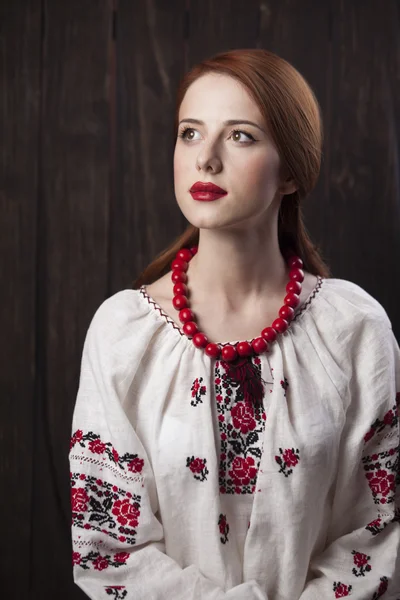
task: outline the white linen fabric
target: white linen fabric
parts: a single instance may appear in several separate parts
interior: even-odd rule
[[[145,287],[120,291],[102,303],[90,324],[84,345],[78,394],[74,411],[70,454],[73,554],[74,582],[93,600],[108,598],[135,600],[256,600],[324,600],[351,596],[353,600],[400,599],[399,549],[400,545],[399,456],[400,352],[387,315],[380,303],[355,283],[340,279],[321,278],[285,334],[279,335],[267,353],[246,361],[234,370],[227,363],[210,358],[192,343],[146,292]]]

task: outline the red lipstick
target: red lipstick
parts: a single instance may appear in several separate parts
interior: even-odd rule
[[[202,182],[198,181],[192,185],[189,191],[195,200],[204,201],[213,201],[218,199],[227,194],[227,191],[214,184],[210,182]]]

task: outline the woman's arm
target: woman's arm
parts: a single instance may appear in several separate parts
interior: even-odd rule
[[[310,578],[299,600],[317,600],[350,596],[354,600],[376,600],[384,595],[385,600],[398,600],[400,596],[400,556],[399,449],[400,357],[399,348],[386,319],[369,318],[364,321],[356,348],[348,350],[353,374],[349,390],[350,402],[347,409],[346,422],[342,435],[339,463],[327,547],[321,555],[315,557],[310,566]]]
[[[93,319],[86,338],[82,358],[80,384],[74,413],[70,455],[73,554],[74,582],[93,600],[102,600],[106,598],[144,600],[217,600],[228,599],[267,600],[255,581],[247,582],[226,592],[204,576],[194,564],[183,569],[165,553],[162,525],[155,515],[158,509],[157,490],[149,459],[122,406],[133,376],[118,366],[123,362],[120,346],[112,342],[118,335],[118,324],[113,323],[103,304]],[[133,374],[137,365],[132,365]]]

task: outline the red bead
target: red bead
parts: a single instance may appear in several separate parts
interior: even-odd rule
[[[292,307],[292,308],[296,308],[299,304],[300,303],[300,299],[298,295],[293,293],[289,293],[285,296],[284,300],[284,304],[285,304]]]
[[[236,346],[236,348],[238,355],[242,357],[246,357],[252,355],[253,351],[252,347],[250,343],[246,341],[242,341],[244,342],[239,342]]]
[[[300,294],[302,289],[302,286],[300,282],[293,280],[291,282],[290,280],[286,286],[286,291],[287,293],[291,292],[295,294]]]
[[[185,248],[181,249],[176,253],[176,259],[180,259],[184,261],[189,262],[193,256],[189,249]]]
[[[205,348],[208,344],[209,343],[207,338],[205,334],[201,332],[194,334],[192,341],[197,348]]]
[[[272,342],[276,340],[277,336],[277,334],[275,330],[271,327],[267,327],[261,332],[261,336],[268,342]]]
[[[213,343],[209,343],[205,348],[205,352],[209,357],[214,358],[219,358],[221,353],[221,351],[218,345]]]
[[[186,323],[194,320],[194,315],[192,311],[188,308],[183,308],[179,313],[179,318],[182,323]]]
[[[288,322],[282,318],[278,318],[272,323],[272,327],[279,333],[284,333],[288,328]]]
[[[221,355],[222,353],[222,359],[228,362],[231,361],[235,360],[237,357],[237,352],[234,346],[228,344],[223,347],[222,350]]]
[[[195,246],[190,248],[190,252],[191,252],[193,256],[197,254],[198,250],[198,246]]]
[[[186,297],[188,290],[186,284],[182,282],[179,282],[175,284],[173,288],[173,294],[176,295],[185,295]]]
[[[182,328],[184,332],[188,337],[192,337],[198,332],[198,328],[196,323],[194,322],[188,322],[184,324],[183,328]]]
[[[174,270],[172,273],[171,278],[174,283],[183,282],[184,284],[187,280],[187,276],[185,272],[178,270]]]
[[[260,354],[268,350],[268,345],[266,341],[261,337],[257,337],[259,338],[254,339],[252,343],[252,346],[254,350],[257,354]]]
[[[297,268],[302,269],[304,265],[304,264],[301,258],[297,256],[291,256],[288,261],[287,263],[289,267],[293,268]]]
[[[173,305],[176,310],[181,310],[187,307],[188,305],[188,301],[186,297],[187,296],[179,295],[174,297],[172,301]]]
[[[294,268],[290,270],[289,274],[289,278],[292,280],[298,281],[301,282],[304,280],[304,272],[302,269],[298,268]]]
[[[187,271],[188,267],[188,262],[184,261],[180,259],[175,259],[171,264],[171,269],[174,270],[178,270]]]
[[[291,306],[285,305],[279,310],[279,316],[283,319],[289,322],[293,319],[294,315],[294,310]]]

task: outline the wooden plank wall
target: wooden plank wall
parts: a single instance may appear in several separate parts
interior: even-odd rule
[[[0,187],[1,313],[1,442],[0,475],[2,484],[1,507],[5,520],[7,547],[0,564],[2,588],[12,598],[73,600],[85,597],[71,580],[68,448],[72,414],[78,383],[81,351],[86,330],[97,307],[107,296],[130,285],[141,269],[183,229],[186,222],[174,200],[172,172],[174,99],[180,77],[195,62],[224,49],[259,46],[279,53],[301,71],[315,90],[323,111],[326,141],[320,181],[304,207],[308,229],[329,260],[334,276],[356,282],[384,304],[399,340],[400,334],[396,278],[400,256],[400,187],[397,131],[400,118],[400,9],[396,0],[358,2],[273,0],[198,2],[191,0],[94,0],[90,1],[4,0],[0,4],[0,94],[1,122]]]

